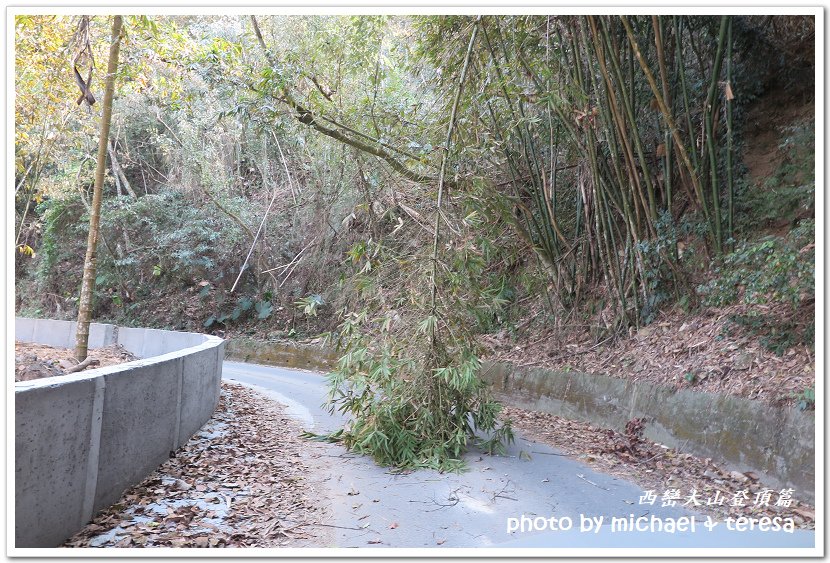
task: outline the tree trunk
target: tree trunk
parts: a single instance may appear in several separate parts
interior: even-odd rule
[[[97,259],[96,250],[99,235],[101,203],[105,170],[115,82],[115,75],[118,65],[122,24],[122,16],[114,16],[112,24],[112,35],[105,86],[102,120],[100,130],[92,206],[90,212],[90,222],[86,254],[84,263],[83,278],[80,293],[75,352],[76,359],[81,362],[86,359],[88,350],[89,328],[91,318],[93,293],[95,283]]]

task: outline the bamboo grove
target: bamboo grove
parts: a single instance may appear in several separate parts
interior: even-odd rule
[[[555,284],[550,298],[558,300],[562,310],[572,310],[591,289],[603,287],[613,314],[612,332],[648,321],[669,291],[679,296],[685,284],[678,243],[682,228],[698,233],[710,258],[720,254],[730,242],[734,226],[734,138],[733,17],[670,16],[575,16],[549,17],[482,18],[479,23],[457,21],[444,24],[457,27],[459,37],[471,24],[482,27],[474,61],[469,112],[477,116],[468,136],[498,148],[489,161],[501,176],[491,181],[491,201],[523,241],[532,247]]]

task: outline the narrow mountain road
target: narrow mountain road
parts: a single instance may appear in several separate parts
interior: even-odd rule
[[[797,530],[793,533],[750,530],[731,532],[723,521],[710,530],[704,524],[715,521],[679,506],[662,507],[659,498],[654,505],[639,503],[644,491],[629,482],[597,472],[555,450],[517,435],[504,456],[492,456],[473,450],[465,456],[469,470],[460,474],[445,474],[427,470],[395,475],[366,457],[353,455],[338,445],[318,444],[314,480],[321,483],[331,501],[330,547],[567,547],[618,548],[727,548],[814,547],[815,532]],[[327,391],[325,377],[316,373],[226,361],[222,378],[253,387],[286,406],[287,413],[296,418],[306,430],[323,433],[335,430],[343,424],[342,416],[329,414],[323,406]],[[611,519],[632,517],[648,528],[658,520],[664,525],[678,524],[676,532],[611,530]],[[694,533],[681,529],[694,516],[696,527]],[[595,530],[600,517],[602,525],[598,534]],[[550,530],[552,520],[561,529]],[[583,531],[591,522],[592,530]]]

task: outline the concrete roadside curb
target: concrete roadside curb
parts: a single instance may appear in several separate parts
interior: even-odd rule
[[[118,343],[144,359],[69,375],[15,383],[15,548],[57,546],[92,519],[95,513],[116,501],[124,490],[143,479],[182,445],[210,418],[218,403],[225,341],[215,336],[160,330],[122,327],[93,323],[90,330],[90,349]],[[73,346],[76,322],[15,318],[16,340],[65,347]]]
[[[497,398],[509,405],[551,414],[623,432],[628,421],[640,417],[646,418],[644,438],[702,457],[709,457],[732,470],[743,472],[752,471],[770,486],[795,488],[794,497],[813,503],[815,498],[815,412],[800,411],[793,407],[777,407],[758,401],[727,395],[701,392],[601,375],[555,371],[542,368],[518,368],[507,363],[483,362],[482,378],[491,384]]]

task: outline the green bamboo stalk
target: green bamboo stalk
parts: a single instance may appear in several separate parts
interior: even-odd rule
[[[628,171],[632,186],[637,187],[638,193],[642,199],[642,189],[639,182],[639,178],[636,172],[636,164],[628,137],[628,132],[618,110],[618,103],[613,83],[611,81],[605,62],[605,55],[598,41],[596,24],[592,16],[588,16],[587,19],[592,32],[592,38],[595,51],[594,56],[598,63],[602,75],[604,79],[605,90],[610,116],[615,127],[619,138],[622,143],[628,167]],[[642,200],[643,206],[647,208],[646,201]]]
[[[546,201],[546,194],[544,178],[545,174],[537,156],[536,144],[530,131],[523,101],[519,98],[515,104],[521,117],[519,130],[522,138],[522,151],[531,174],[531,181],[533,185],[533,197],[543,219],[544,231],[543,239],[555,259],[559,257],[559,251],[557,234],[554,226],[557,220],[550,214],[550,209]],[[520,63],[539,89],[541,90],[541,85],[537,80],[535,74],[521,55],[520,50],[516,50],[516,56]],[[504,39],[496,26],[495,33],[501,47],[503,60],[508,61],[507,50]]]
[[[514,217],[510,216],[510,220],[519,231],[520,235],[531,245],[548,267],[552,275],[556,276],[556,254],[542,242],[538,243],[534,242],[530,233],[540,233],[542,229],[534,214],[527,210],[521,203],[521,199],[516,188],[520,175],[518,165],[514,158],[508,142],[504,135],[492,104],[488,98],[486,103],[494,128],[496,139],[503,148],[508,164],[509,171],[512,179],[511,184],[514,190],[516,206],[520,211],[524,222],[524,226],[519,225]]]
[[[434,225],[432,258],[431,285],[430,315],[435,316],[436,312],[438,257],[438,252],[440,237],[441,210],[444,192],[444,182],[447,163],[460,99],[467,73],[475,40],[478,32],[481,16],[479,16],[474,23],[459,81],[452,107],[442,157],[441,167],[439,173],[436,215]],[[437,323],[432,323],[430,337],[434,347],[437,339]]]
[[[655,36],[655,45],[659,71],[660,72],[663,95],[666,102],[667,106],[672,107],[672,100],[670,96],[668,74],[666,65],[662,34],[662,18],[656,15],[652,17],[652,24]]]
[[[718,181],[716,150],[715,152],[716,143],[714,131],[714,126],[717,115],[715,104],[718,87],[720,72],[722,66],[729,16],[722,16],[718,39],[718,43],[711,80],[704,113],[704,119],[706,134],[706,141],[709,158],[710,177],[715,246],[717,252],[720,253],[722,249],[722,220],[720,208],[720,191]]]
[[[599,259],[611,286],[617,295],[616,303],[620,311],[619,319],[627,319],[625,291],[622,285],[618,264],[616,250],[617,246],[613,236],[612,221],[605,197],[606,193],[606,187],[600,178],[601,182],[593,187],[596,198],[595,221],[597,235],[599,239],[598,246],[600,257],[605,253],[605,259]],[[596,171],[597,166],[596,157],[591,162],[597,176]],[[593,139],[589,137],[589,146],[593,145]]]
[[[608,125],[612,122],[610,105],[608,96],[599,97],[601,111],[600,116],[605,130],[609,132],[607,139],[609,150],[609,156],[606,166],[609,170],[607,176],[615,178],[618,186],[617,194],[611,193],[612,199],[615,195],[619,195],[619,200],[613,200],[628,228],[636,229],[630,205],[636,205],[635,197],[632,190],[624,190],[620,187],[626,185],[626,175],[623,171],[623,165],[620,158],[623,152],[617,144],[617,135],[612,134],[614,130]]]
[[[597,156],[597,140],[594,128],[587,128],[585,132],[593,177],[593,185],[596,203],[595,210],[595,228],[598,239],[598,248],[601,265],[607,280],[616,295],[615,303],[619,311],[618,319],[623,323],[627,322],[626,303],[626,296],[616,252],[617,244],[615,233],[616,223],[613,219],[609,200],[613,191],[607,180]],[[591,43],[587,39],[585,27],[581,26],[586,58],[599,60],[600,52],[594,43],[595,52],[591,53],[590,49]],[[589,91],[598,92],[598,87],[593,77],[593,73],[584,73],[588,80],[587,84],[582,84],[583,88]],[[610,95],[599,99],[605,99],[606,104],[615,104],[614,96]],[[617,112],[617,124],[621,122]],[[625,129],[620,134],[625,136]],[[614,184],[618,189],[621,184]],[[594,23],[589,19],[588,24]],[[613,107],[609,113],[613,113]]]
[[[548,213],[548,208],[544,201],[544,186],[540,186],[540,179],[542,175],[539,164],[535,157],[536,152],[532,137],[527,127],[526,117],[523,105],[520,99],[515,110],[509,94],[506,88],[506,80],[498,63],[498,59],[486,26],[483,26],[483,35],[485,43],[490,53],[502,91],[514,122],[519,123],[519,129],[523,155],[529,169],[532,188],[531,193],[536,207],[544,219],[537,224],[537,233],[540,237],[540,243],[554,262],[559,255],[559,251],[556,234],[551,225],[552,221]],[[507,62],[507,53],[502,40],[496,26],[495,32],[501,41],[503,56]]]
[[[689,97],[689,90],[686,77],[687,67],[681,64],[678,72],[679,76],[687,134],[691,138],[693,148],[690,152],[694,170],[700,170],[701,167],[697,152],[694,148],[694,144],[695,134],[691,116],[691,105]],[[693,192],[689,185],[689,183],[683,175],[679,174],[680,180],[689,197],[689,200],[698,211],[702,211],[707,221],[709,221],[708,212],[708,207],[697,192]],[[682,47],[683,21],[682,16],[674,18],[675,32],[675,41],[678,57],[682,62]]]
[[[643,201],[643,208],[649,211],[647,224],[650,232],[654,233],[653,221],[657,218],[654,183],[651,172],[648,167],[643,143],[634,110],[634,106],[630,97],[626,94],[621,72],[621,63],[613,54],[619,54],[620,50],[612,43],[605,25],[600,25],[601,34],[607,50],[612,70],[619,83],[619,88],[625,110],[625,116],[628,120],[628,129],[624,125],[624,119],[619,119],[622,134],[630,133],[633,139],[644,181],[648,202],[648,207]],[[614,88],[613,82],[602,62],[601,66],[610,91],[613,92]],[[604,62],[605,54],[601,52],[601,46],[599,42],[599,35],[595,39],[598,58],[601,56]],[[632,166],[636,166],[631,154]],[[595,34],[596,28],[592,28]],[[640,196],[642,200],[642,189]]]
[[[692,137],[694,136],[694,129],[692,124],[689,94],[689,90],[686,79],[686,68],[681,64],[679,71],[680,82],[683,95],[684,114],[686,120],[687,134]],[[683,24],[682,16],[675,18],[675,31],[676,49],[678,53],[678,59],[682,59],[682,42]],[[696,170],[699,166],[697,152],[693,150],[692,154],[693,163]]]
[[[546,27],[545,46],[546,52],[545,61],[548,68],[548,77],[545,90],[548,94],[546,104],[547,108],[549,132],[549,165],[550,193],[548,199],[551,205],[551,212],[553,217],[556,218],[556,205],[557,169],[559,154],[558,136],[559,130],[559,126],[555,127],[558,134],[554,135],[553,113],[551,106],[551,98],[550,94],[553,90],[551,82],[552,74],[550,70],[552,66],[550,51],[550,16],[546,16]]]
[[[731,97],[727,95],[726,103],[727,145],[727,188],[728,200],[727,223],[727,236],[731,239],[734,235],[733,225],[734,211],[734,195],[733,172],[734,145],[733,134],[733,105]],[[733,47],[732,30],[732,18],[730,15],[728,24],[727,37],[726,74],[726,82],[731,92],[732,86],[732,51]]]
[[[658,63],[660,72],[664,98],[668,107],[673,108],[673,102],[670,90],[670,83],[667,69],[663,35],[664,31],[664,21],[662,17],[654,15],[652,19],[655,37],[655,46],[657,53]],[[671,206],[671,177],[672,173],[671,166],[671,138],[669,132],[665,130],[663,142],[665,154],[663,160],[663,173],[665,189],[664,194],[664,205],[670,212]]]
[[[598,258],[601,267],[605,268],[605,263],[601,258],[600,241],[595,241],[593,235],[599,235],[596,223],[596,216],[594,216],[594,227],[591,229],[591,219],[592,209],[589,203],[593,202],[593,213],[596,214],[596,188],[592,186],[592,192],[587,192],[582,194],[585,223],[585,229],[587,240],[587,251],[589,260],[586,264],[585,282],[597,271],[596,262]],[[590,99],[588,92],[585,87],[584,75],[582,67],[582,60],[578,38],[577,34],[571,34],[571,45],[574,51],[573,64],[574,85],[578,87],[582,99]],[[578,136],[575,130],[573,137],[578,146],[582,147],[585,157],[592,166],[592,173],[596,155],[589,142],[584,142],[588,138],[580,131]],[[586,193],[591,193],[595,196],[589,201],[586,197]]]
[[[703,202],[703,191],[694,168],[679,134],[679,131],[670,111],[662,97],[661,93],[657,86],[654,76],[643,57],[635,36],[629,22],[625,16],[620,16],[636,57],[643,71],[671,132],[693,185],[695,193],[698,197],[698,201]],[[703,205],[704,214],[709,218],[709,214],[707,206]]]

